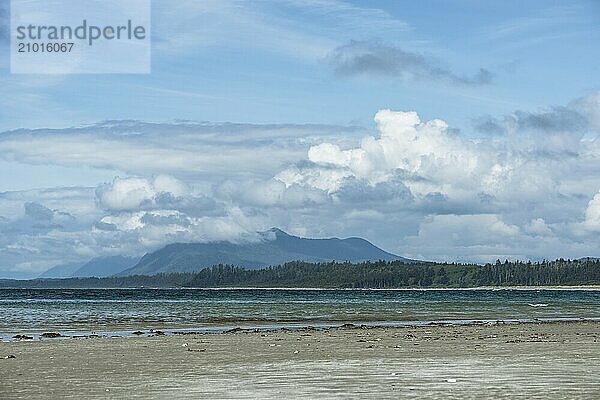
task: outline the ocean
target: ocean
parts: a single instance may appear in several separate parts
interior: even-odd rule
[[[252,329],[267,329],[313,327],[329,327],[347,324],[375,326],[380,325],[401,326],[406,325],[488,323],[507,323],[583,319],[600,319],[600,290],[535,289],[443,290],[296,290],[274,289],[0,289],[0,339],[9,341],[15,334],[25,334],[37,337],[44,332],[57,332],[67,335],[95,333],[101,335],[130,335],[134,330],[149,334],[156,330],[171,333],[222,331],[235,328]]]

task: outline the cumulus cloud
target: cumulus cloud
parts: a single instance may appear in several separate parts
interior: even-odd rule
[[[518,145],[517,150],[533,150],[550,153],[556,156],[569,156],[577,153],[581,144],[581,140],[591,127],[590,121],[588,117],[590,114],[582,114],[576,109],[560,106],[537,112],[516,111],[512,114],[497,118],[482,118],[476,121],[475,128],[481,132],[494,135],[506,135]]]
[[[583,223],[584,228],[593,231],[600,231],[600,190],[590,201],[585,211],[585,219]]]
[[[537,218],[532,220],[529,224],[527,224],[525,228],[528,233],[537,236],[549,236],[553,234],[552,229],[548,226],[543,218]]]
[[[276,177],[287,184],[298,184],[316,187],[331,192],[337,192],[348,182],[352,182],[352,178],[365,182],[373,187],[381,183],[393,180],[407,186],[409,191],[424,194],[435,191],[440,192],[450,183],[458,188],[473,186],[473,177],[482,171],[484,161],[480,156],[476,144],[464,140],[448,131],[446,122],[439,120],[433,120],[422,123],[415,112],[396,112],[387,110],[377,112],[375,118],[380,134],[379,138],[365,137],[357,148],[342,149],[336,144],[324,143],[311,147],[308,152],[308,159],[311,165],[282,172]]]
[[[328,195],[318,188],[312,188],[302,187],[298,185],[291,185],[287,187],[281,180],[272,179],[265,181],[249,181],[240,183],[231,181],[225,182],[217,187],[217,194],[230,201],[235,201],[242,204],[260,207],[277,207],[290,208],[313,205],[323,203],[329,201]]]
[[[350,178],[365,182],[373,188],[383,182],[397,181],[418,198],[432,200],[433,196],[442,196],[446,199],[478,202],[494,200],[499,206],[501,202],[519,203],[538,200],[556,195],[572,195],[571,190],[560,191],[560,185],[573,186],[583,177],[599,182],[594,176],[597,170],[599,154],[595,153],[577,125],[570,131],[565,121],[544,114],[523,116],[518,126],[518,134],[506,134],[500,137],[469,139],[454,133],[443,120],[438,119],[422,122],[416,112],[400,112],[382,109],[375,116],[379,137],[365,137],[358,147],[343,148],[336,144],[326,142],[311,147],[306,155],[310,164],[290,168],[278,174],[277,178],[288,185],[297,184],[322,189],[331,193],[339,191]],[[577,195],[590,195],[584,190]],[[576,168],[580,175],[573,176]],[[529,131],[534,126],[535,132]],[[540,137],[542,131],[546,136]]]
[[[96,191],[99,203],[102,207],[111,210],[127,210],[136,209],[146,202],[150,202],[153,200],[155,193],[151,185],[146,179],[134,178],[123,179],[117,178],[110,184],[100,186]]]
[[[597,241],[585,235],[600,226],[600,195],[594,196],[600,186],[600,152],[592,135],[598,134],[589,122],[594,115],[568,106],[533,112],[518,111],[495,121],[496,134],[477,138],[469,138],[457,134],[442,120],[421,121],[416,112],[380,111],[374,116],[379,135],[362,138],[358,146],[347,146],[326,142],[311,146],[307,153],[307,162],[286,169],[275,177],[290,187],[294,185],[326,191],[333,199],[347,198],[354,209],[348,215],[358,216],[376,210],[387,216],[404,214],[408,222],[414,216],[415,234],[397,242],[401,253],[415,257],[443,259],[474,259],[486,261],[503,254],[513,257],[560,256],[560,251],[580,255],[589,253]]]
[[[186,194],[188,190],[185,184],[173,177],[165,175],[159,175],[152,181],[142,178],[115,178],[112,183],[100,185],[96,190],[96,194],[99,205],[104,209],[114,211],[135,210],[141,208],[147,208],[155,206],[159,203],[180,198]]]
[[[362,180],[353,177],[349,177],[344,180],[337,191],[333,194],[333,198],[349,204],[360,204],[364,205],[376,203],[377,204],[392,202],[401,207],[410,204],[413,200],[413,196],[410,190],[402,181],[399,177],[390,179],[389,181],[379,182],[372,185]]]
[[[214,191],[213,198],[206,197],[176,178],[166,175],[159,175],[152,179],[136,177],[116,178],[110,183],[100,185],[96,190],[97,202],[101,215],[94,224],[94,239],[115,246],[128,253],[152,250],[164,245],[175,242],[206,242],[218,240],[243,241],[258,239],[258,232],[265,226],[260,215],[250,215],[232,203],[231,201],[252,203],[253,199],[258,205],[267,204],[272,205],[268,191],[262,190],[257,191],[253,185],[245,185],[246,189],[255,189],[254,195],[251,190],[236,191],[241,187],[223,184]],[[228,192],[233,198],[224,197],[228,189],[236,192]],[[248,198],[239,198],[243,192]],[[259,192],[265,196],[258,198]],[[283,186],[279,181],[273,183]],[[262,189],[269,188],[263,184]]]
[[[378,41],[352,41],[347,44],[335,48],[330,54],[328,58],[336,73],[341,76],[364,74],[386,77],[396,77],[404,79],[442,81],[457,85],[480,85],[492,83],[492,72],[482,68],[473,76],[461,76],[442,66],[421,54],[404,50],[398,47],[386,45]]]
[[[376,133],[357,138],[358,131],[319,126],[254,125],[255,132],[247,137],[249,126],[197,125],[181,127],[121,122],[73,130],[9,132],[0,136],[0,146],[11,150],[10,157],[74,164],[25,146],[30,138],[39,138],[46,145],[55,134],[58,141],[68,141],[94,159],[87,141],[99,140],[110,144],[104,155],[112,167],[117,168],[124,153],[110,154],[119,144],[136,150],[130,158],[149,156],[133,173],[96,186],[32,190],[0,193],[0,256],[5,274],[10,269],[11,276],[30,277],[56,264],[85,261],[100,255],[140,255],[172,242],[243,241],[259,240],[258,232],[276,226],[293,233],[315,237],[332,236],[363,236],[392,252],[414,258],[439,260],[492,261],[498,258],[539,258],[595,256],[600,245],[600,143],[595,123],[595,94],[562,106],[534,111],[516,111],[509,115],[486,119],[496,133],[477,137],[461,135],[440,118],[423,122],[417,113],[383,110],[375,114]],[[233,164],[216,162],[214,174],[198,168],[198,158],[228,158],[230,154],[212,154],[218,148],[221,153],[244,154],[242,160]],[[161,146],[170,166],[150,161],[149,155]],[[158,133],[163,129],[172,134],[166,142]],[[277,160],[263,160],[270,151]],[[84,165],[98,166],[86,158]],[[294,154],[286,161],[281,154]]]
[[[495,215],[487,215],[436,215],[425,221],[421,226],[419,232],[419,236],[426,237],[428,241],[460,247],[467,243],[473,246],[484,245],[493,245],[498,242],[503,243],[503,239],[508,238],[515,238],[520,232],[519,226],[508,224]]]
[[[233,242],[243,242],[259,240],[259,231],[265,228],[259,217],[246,215],[239,207],[231,207],[224,210],[221,215],[193,217],[176,210],[155,210],[115,214],[104,216],[99,222],[105,226],[114,226],[119,239],[127,238],[127,242],[118,244],[122,251],[130,252],[149,251],[173,242],[206,242],[227,240]],[[102,235],[104,239],[115,245],[115,235],[103,229]]]
[[[428,254],[430,258],[438,260],[468,260],[471,256],[481,261],[492,261],[499,257],[507,257],[512,258],[527,255],[520,253],[523,249],[518,246],[511,246],[511,243],[516,243],[524,237],[518,226],[504,222],[496,215],[483,215],[436,215],[428,218],[421,224],[417,235],[407,238],[406,248],[408,253],[422,257]]]

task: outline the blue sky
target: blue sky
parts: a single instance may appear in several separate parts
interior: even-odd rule
[[[8,76],[5,69],[3,80],[12,89],[39,99],[46,107],[31,116],[31,102],[12,102],[1,111],[1,128],[64,126],[110,119],[131,119],[166,121],[176,119],[270,123],[310,122],[344,124],[356,121],[369,125],[374,110],[382,108],[417,109],[427,118],[443,115],[453,126],[469,129],[469,121],[477,115],[506,113],[518,109],[534,109],[552,104],[563,104],[596,88],[594,78],[598,76],[597,50],[599,6],[592,1],[531,1],[525,2],[427,1],[418,6],[409,1],[346,3],[332,1],[290,2],[243,2],[229,6],[219,2],[181,2],[181,7],[174,7],[168,2],[154,2],[154,34],[153,73],[149,75],[72,75],[61,77]],[[390,80],[386,77],[360,76],[342,78],[335,76],[327,57],[331,50],[352,40],[379,40],[388,45],[423,55],[458,75],[473,75],[482,67],[492,72],[494,84],[460,88],[437,81]]]
[[[114,253],[140,254],[172,241],[252,238],[252,232],[273,226],[308,236],[363,236],[392,252],[421,258],[486,261],[495,257],[528,258],[593,255],[600,215],[598,146],[600,71],[600,3],[593,1],[328,1],[152,1],[153,35],[152,74],[140,75],[10,75],[6,40],[1,47],[0,166],[5,173],[0,181],[0,275],[30,277],[54,265]],[[181,200],[164,205],[157,200],[163,192]],[[7,2],[3,0],[3,25],[7,27]],[[37,215],[30,203],[51,211]],[[382,111],[417,112],[419,123],[410,115]],[[158,217],[174,221],[152,224]],[[97,228],[109,223],[111,231]],[[130,245],[118,246],[126,237]]]

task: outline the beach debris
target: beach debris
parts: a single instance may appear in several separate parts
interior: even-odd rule
[[[446,380],[448,383],[457,383],[457,379],[454,378],[450,378]]]
[[[188,343],[184,343],[180,346],[184,347],[188,347]]]
[[[224,331],[223,333],[235,333],[243,331],[243,329],[239,327],[234,327],[236,328],[229,329]]]
[[[298,354],[299,352],[300,351],[296,350],[295,349],[294,354]]]
[[[40,336],[44,338],[55,338],[63,336],[59,333],[55,332],[44,332],[46,333],[42,333]]]
[[[187,351],[194,352],[205,352],[206,350],[206,348],[196,349],[188,348]]]
[[[549,304],[541,303],[537,303],[533,304],[528,304],[529,306],[534,307],[547,307],[548,305]]]
[[[18,334],[12,337],[15,339],[24,340],[31,340],[34,338],[31,336],[24,335],[20,334]]]
[[[163,336],[166,334],[162,331],[158,330],[156,331],[154,331],[153,334],[155,336]]]
[[[17,356],[10,354],[12,355],[7,355],[2,358],[6,359],[15,359],[16,357]]]

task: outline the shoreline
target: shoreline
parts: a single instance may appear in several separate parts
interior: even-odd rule
[[[234,331],[219,334],[199,333],[195,334],[122,338],[84,338],[76,340],[45,340],[0,342],[0,397],[4,399],[34,398],[43,399],[165,398],[182,399],[206,398],[217,399],[257,398],[270,399],[293,398],[453,399],[466,398],[530,398],[535,399],[594,398],[600,389],[600,332],[597,322],[575,321],[569,322],[451,326],[441,325],[396,328],[378,327],[365,329],[347,328],[322,330]]]
[[[396,321],[329,322],[265,324],[250,325],[244,324],[217,325],[197,327],[176,327],[164,325],[119,327],[114,329],[78,330],[47,328],[25,330],[8,331],[0,334],[0,343],[43,340],[60,340],[90,338],[144,337],[204,334],[219,334],[235,332],[252,332],[256,333],[294,331],[326,331],[340,329],[368,329],[387,328],[396,329],[421,328],[441,326],[450,327],[490,326],[501,325],[558,324],[583,323],[600,323],[600,317],[556,317],[554,318],[487,319],[443,320],[418,320]]]
[[[540,290],[549,291],[600,291],[600,285],[577,285],[575,286],[490,286],[468,287],[441,287],[387,288],[345,288],[291,287],[145,287],[141,286],[131,287],[0,287],[0,290],[191,290],[224,291],[231,290],[235,291],[252,290],[279,291],[498,291],[505,290],[536,291]],[[56,278],[47,278],[51,280]]]

